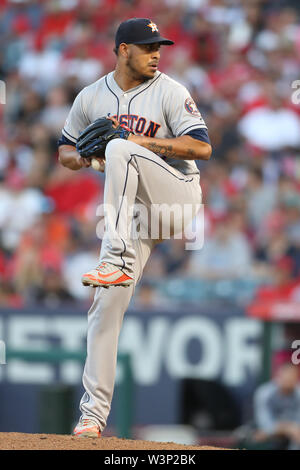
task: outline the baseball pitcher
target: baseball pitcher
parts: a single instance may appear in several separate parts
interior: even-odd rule
[[[59,162],[73,171],[92,166],[105,172],[104,205],[107,210],[105,217],[105,230],[101,246],[99,265],[82,276],[83,285],[96,287],[94,301],[88,313],[87,356],[83,376],[84,394],[80,403],[81,417],[73,435],[99,437],[105,428],[110,409],[115,379],[118,340],[124,314],[152,250],[162,240],[161,231],[168,223],[171,237],[175,234],[179,224],[182,228],[189,224],[200,208],[201,200],[200,175],[194,160],[209,160],[212,151],[205,122],[186,88],[158,70],[161,45],[173,45],[172,41],[162,37],[155,23],[146,18],[133,18],[120,24],[115,37],[115,52],[117,59],[115,70],[83,89],[76,98],[66,121],[59,144]],[[192,208],[190,217],[183,217],[184,210],[174,211],[172,219],[162,218],[156,208],[162,206],[182,208],[187,205]],[[139,220],[142,236],[133,236],[136,213],[131,208],[141,205],[145,210]],[[158,222],[158,234],[152,235],[152,225]]]

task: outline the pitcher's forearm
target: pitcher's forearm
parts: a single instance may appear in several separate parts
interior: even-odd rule
[[[90,160],[84,159],[83,159],[77,151],[76,148],[70,145],[61,145],[59,148],[59,162],[64,166],[72,170],[78,170],[85,167],[89,167],[91,164]]]
[[[195,139],[189,136],[183,136],[175,138],[166,139],[154,138],[142,136],[138,136],[131,134],[128,140],[132,141],[150,150],[155,153],[165,157],[178,159],[191,160],[207,160],[210,158],[212,150],[211,146],[207,143]]]

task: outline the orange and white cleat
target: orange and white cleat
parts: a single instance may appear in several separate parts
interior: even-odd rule
[[[78,437],[86,437],[99,438],[101,435],[100,429],[98,425],[93,421],[89,419],[83,418],[81,418],[75,428],[72,435]]]
[[[107,288],[111,286],[120,286],[127,287],[132,284],[133,284],[134,280],[117,267],[109,263],[102,262],[98,267],[86,273],[82,277],[82,283],[84,286],[103,287]]]

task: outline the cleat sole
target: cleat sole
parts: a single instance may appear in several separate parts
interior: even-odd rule
[[[79,438],[90,438],[88,439],[95,438],[93,439],[98,438],[101,436],[93,432],[85,432],[77,435],[73,435],[74,437]]]
[[[87,281],[82,281],[82,284],[85,286],[96,288],[97,287],[102,287],[107,289],[110,287],[129,287],[133,282],[128,283],[128,284],[121,283],[117,283],[106,285],[108,284],[103,284],[93,283],[93,281],[89,281],[91,280]]]

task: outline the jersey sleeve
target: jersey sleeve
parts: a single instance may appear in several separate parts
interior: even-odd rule
[[[207,127],[196,104],[187,89],[183,86],[177,84],[168,95],[166,105],[166,113],[167,123],[172,132],[175,137],[179,137],[197,129],[207,129]]]
[[[84,88],[77,96],[74,101],[65,123],[62,133],[67,139],[76,144],[77,139],[82,131],[90,124],[86,111],[87,105],[86,101],[87,97],[86,89]]]

